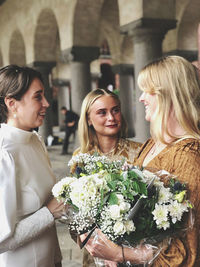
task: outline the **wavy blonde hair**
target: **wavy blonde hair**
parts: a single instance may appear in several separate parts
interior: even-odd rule
[[[98,142],[95,131],[93,127],[89,126],[88,121],[88,117],[90,109],[90,108],[95,101],[99,98],[106,95],[113,97],[117,102],[120,106],[120,101],[117,95],[110,91],[105,89],[96,89],[87,94],[83,101],[81,109],[81,113],[78,125],[78,132],[80,143],[80,150],[82,153],[86,153],[89,151],[96,145],[98,146]],[[126,123],[123,117],[123,115],[121,115],[121,128],[119,133],[119,137],[124,138],[126,137],[127,130]]]
[[[154,119],[151,123],[151,133],[152,137],[164,143],[166,143],[162,134],[165,133],[175,140],[182,138],[191,137],[198,139],[200,138],[200,87],[199,73],[198,69],[185,59],[179,56],[167,56],[153,62],[144,67],[139,74],[138,79],[138,84],[141,90],[156,95],[158,106],[154,115]],[[173,106],[176,118],[179,124],[187,133],[182,136],[175,136],[168,132],[168,119]]]

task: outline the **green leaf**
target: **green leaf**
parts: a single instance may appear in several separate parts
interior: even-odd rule
[[[141,194],[147,195],[147,188],[145,183],[140,182],[140,190]]]
[[[112,192],[109,197],[108,201],[109,205],[114,205],[118,204],[118,200],[117,196],[115,192]]]
[[[133,187],[134,191],[135,191],[139,193],[140,191],[140,187],[136,181],[133,182]]]
[[[111,181],[107,183],[108,187],[112,190],[115,190],[117,185],[117,182],[115,181]]]
[[[134,200],[134,198],[133,194],[129,193],[127,193],[127,198],[131,200]]]

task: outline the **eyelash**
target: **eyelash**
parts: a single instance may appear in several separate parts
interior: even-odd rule
[[[106,111],[101,111],[97,114],[103,115],[106,115]]]
[[[115,108],[111,111],[115,114],[119,113],[120,112],[120,108],[117,107]],[[106,115],[106,111],[99,111],[99,113],[98,114],[102,116],[105,115]]]
[[[36,98],[37,100],[41,100],[42,98],[42,96],[41,95],[37,95]]]

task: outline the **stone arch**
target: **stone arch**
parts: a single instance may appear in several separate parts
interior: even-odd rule
[[[104,0],[101,10],[101,15],[99,29],[99,45],[104,41],[102,40],[106,39],[108,43],[110,50],[112,59],[112,63],[115,64],[121,63],[121,55],[120,48],[122,41],[123,37],[120,34],[119,16],[119,12],[118,1],[116,0]]]
[[[121,42],[123,38],[120,34],[119,21],[119,9],[117,0],[101,0],[97,1],[89,0],[81,1],[83,0],[78,0],[76,6],[74,14],[73,35],[73,45],[76,46],[96,47],[100,47],[104,40],[108,42],[115,65],[120,59],[120,48]]]
[[[197,51],[197,37],[198,27],[200,19],[200,13],[199,15],[200,6],[200,2],[197,0],[192,0],[188,2],[182,15],[181,20],[179,24],[177,39],[177,46],[178,50],[184,50]]]
[[[89,0],[77,0],[77,2],[74,13],[73,35],[73,45],[76,46],[98,46],[98,42],[99,24],[100,16],[102,5],[102,0],[97,1]]]
[[[37,24],[35,32],[34,41],[34,51],[35,55],[34,56],[36,61],[50,62],[58,60],[60,53],[60,40],[58,26],[56,18],[52,10],[48,8],[46,8],[41,11],[37,20]]]
[[[19,30],[15,30],[12,35],[11,37],[9,51],[9,60],[10,64],[16,64],[22,66],[24,66],[26,63],[25,46],[23,37],[20,31]]]

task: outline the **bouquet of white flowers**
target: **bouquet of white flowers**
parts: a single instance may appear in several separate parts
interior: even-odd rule
[[[69,163],[70,167],[74,166],[75,173],[73,177],[65,177],[54,186],[52,190],[53,194],[58,200],[62,200],[71,207],[68,211],[67,221],[71,230],[80,234],[90,230],[96,226],[110,239],[119,244],[124,244],[133,246],[145,239],[148,242],[157,242],[172,234],[176,233],[180,230],[184,229],[185,220],[184,216],[192,208],[192,204],[187,199],[187,194],[186,185],[179,182],[176,178],[165,171],[153,172],[146,170],[140,170],[127,164],[125,160],[117,161],[111,161],[107,157],[103,156],[84,154],[80,154],[73,157]]]

